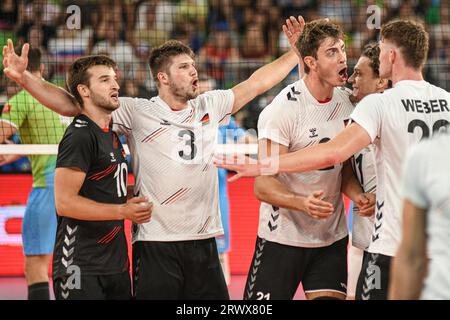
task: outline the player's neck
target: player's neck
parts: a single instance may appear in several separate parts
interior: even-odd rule
[[[185,109],[189,106],[188,105],[187,101],[177,99],[176,97],[169,93],[164,91],[159,91],[159,96],[173,111],[177,111]]]
[[[333,91],[334,87],[324,81],[320,79],[316,76],[312,74],[307,74],[303,79],[307,88],[312,96],[319,102],[323,101],[327,101],[331,100],[333,93]]]
[[[111,115],[111,111],[109,111],[99,107],[91,105],[85,105],[83,108],[82,114],[86,115],[102,129],[105,128],[109,128],[112,116]]]
[[[392,75],[391,78],[393,85],[394,85],[400,81],[407,80],[420,81],[424,80],[422,73],[419,71],[411,68],[405,67],[398,67],[396,71],[395,67],[392,71]]]

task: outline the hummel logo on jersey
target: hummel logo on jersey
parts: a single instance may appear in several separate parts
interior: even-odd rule
[[[82,127],[86,127],[88,124],[88,122],[83,120],[78,119],[74,122],[76,122],[75,125],[75,127],[79,128]]]
[[[112,151],[110,154],[111,158],[111,162],[116,162],[116,160],[114,156],[114,154]]]
[[[170,124],[167,120],[163,119],[160,123],[160,125],[163,125],[170,126]]]
[[[311,134],[309,137],[309,138],[313,138],[318,137],[317,132],[316,134],[317,128],[313,128],[309,129],[309,130]]]

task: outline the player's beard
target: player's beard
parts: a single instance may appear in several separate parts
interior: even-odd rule
[[[189,89],[190,84],[186,87],[178,86],[175,82],[171,81],[169,85],[169,89],[174,96],[183,101],[186,102],[192,99],[195,99],[199,94],[198,90],[194,91],[193,89]]]
[[[118,103],[117,105],[112,102],[109,97],[105,97],[101,95],[91,92],[91,99],[94,105],[95,105],[105,110],[109,111],[113,111],[117,109],[118,107]]]

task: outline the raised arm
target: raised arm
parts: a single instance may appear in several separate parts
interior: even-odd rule
[[[256,163],[250,159],[246,158],[238,163],[236,163],[236,159],[223,158],[216,158],[214,162],[216,166],[224,168],[238,173],[228,181],[234,181],[242,177],[246,177],[257,176],[265,174],[271,175],[280,172],[305,172],[325,168],[343,162],[362,149],[371,143],[371,139],[366,130],[356,123],[352,123],[330,141],[290,153],[282,155],[278,158],[273,157],[261,160]]]
[[[299,78],[302,78],[304,75],[304,69],[303,60],[299,51],[296,45],[299,38],[303,31],[305,25],[305,21],[301,15],[297,19],[292,16],[288,19],[286,19],[286,23],[283,26],[283,31],[288,40],[292,50],[297,54],[299,60],[298,61]]]
[[[131,199],[125,204],[110,204],[97,202],[79,195],[79,191],[86,177],[86,173],[76,168],[64,168],[55,169],[55,204],[58,215],[63,216],[70,217],[75,219],[93,221],[116,220],[128,219],[136,223],[141,223],[148,222],[151,216],[152,206],[144,197],[136,197]]]
[[[292,49],[274,61],[258,69],[246,80],[240,83],[232,88],[235,98],[232,113],[233,114],[240,110],[240,109],[257,96],[269,90],[283,80],[298,63],[298,58],[294,51]]]
[[[3,58],[4,72],[6,76],[17,83],[26,90],[42,104],[52,110],[64,116],[74,116],[80,113],[81,109],[73,96],[69,92],[38,77],[26,70],[28,63],[28,58],[29,44],[24,44],[20,57],[15,53],[13,43],[11,39],[8,38],[7,45],[3,47]]]
[[[319,219],[328,218],[333,212],[333,207],[331,203],[319,199],[323,196],[323,191],[318,190],[307,197],[302,196],[288,189],[289,188],[273,176],[260,176],[255,179],[254,192],[259,201],[265,202],[278,207],[304,212],[314,218]],[[261,150],[268,150],[266,155],[270,157],[270,150],[279,148],[279,154],[285,154],[289,151],[287,147],[276,143],[266,139],[259,140],[258,157],[266,156],[261,154]]]

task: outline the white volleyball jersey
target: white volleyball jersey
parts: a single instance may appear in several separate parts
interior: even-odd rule
[[[375,145],[377,184],[375,221],[370,245],[368,251],[372,253],[378,253],[394,257],[401,239],[400,176],[403,169],[405,156],[408,150],[420,140],[431,136],[434,132],[441,131],[450,121],[450,96],[448,92],[425,81],[404,80],[397,83],[393,88],[381,93],[373,94],[366,97],[357,105],[352,115],[352,119],[365,129]]]
[[[342,163],[329,168],[303,173],[280,173],[276,177],[292,191],[306,197],[318,190],[324,190],[324,200],[333,204],[335,211],[329,218],[320,220],[310,217],[307,213],[276,207],[266,203],[261,203],[258,234],[261,238],[282,244],[301,247],[320,247],[327,246],[343,238],[348,234],[343,199],[341,192],[341,175]],[[291,152],[331,140],[335,136],[344,129],[353,107],[349,99],[349,94],[345,89],[334,88],[332,100],[326,103],[320,103],[312,96],[302,80],[299,80],[283,89],[263,111],[260,116],[258,123],[258,129],[259,139],[267,139],[288,147]]]
[[[218,90],[205,93],[188,102],[188,107],[180,111],[174,111],[158,96],[150,99],[128,98],[120,98],[120,108],[113,112],[114,128],[119,132],[127,135],[127,141],[132,157],[132,165],[135,176],[134,194],[148,197],[154,204],[152,216],[150,222],[133,227],[133,241],[175,241],[203,239],[223,234],[223,230],[219,211],[217,169],[212,162],[217,140],[219,124],[228,122],[234,101],[234,93],[230,90]]]
[[[428,271],[421,297],[423,299],[431,299],[435,300],[450,299],[450,275],[449,271],[450,261],[450,166],[450,130],[445,134],[440,135],[413,148],[407,158],[402,183],[402,190],[403,196],[419,208],[427,209],[426,216],[427,249],[429,261]]]
[[[352,166],[356,176],[364,192],[369,193],[376,193],[376,168],[374,150],[374,145],[369,145],[369,146],[356,153],[351,159]],[[360,249],[365,250],[367,249],[369,245],[373,227],[374,217],[364,217],[359,215],[359,208],[355,205],[353,205],[352,234],[352,245]]]

